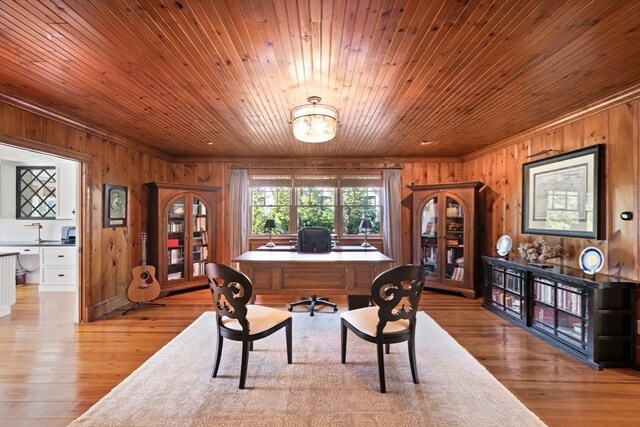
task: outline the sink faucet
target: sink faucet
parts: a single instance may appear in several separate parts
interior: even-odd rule
[[[27,225],[24,225],[24,227],[29,228],[36,228],[37,230],[37,237],[36,241],[38,242],[42,242],[40,231],[42,228],[42,227],[41,223],[36,223],[38,222]]]

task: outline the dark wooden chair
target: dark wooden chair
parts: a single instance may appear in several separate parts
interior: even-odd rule
[[[347,329],[351,330],[354,334],[363,339],[377,345],[377,353],[380,387],[381,394],[386,392],[383,351],[383,346],[386,346],[386,351],[389,355],[390,344],[407,341],[410,366],[414,384],[419,384],[415,352],[415,337],[416,315],[424,284],[425,273],[422,266],[412,265],[405,265],[392,268],[380,274],[373,280],[371,288],[371,300],[374,306],[347,311],[341,315],[341,362],[346,364]]]
[[[330,230],[324,227],[303,227],[298,231],[297,244],[297,250],[301,253],[327,253],[331,252],[331,234]],[[315,307],[319,305],[332,307],[334,312],[338,312],[337,304],[329,302],[329,297],[318,297],[316,294],[306,298],[304,297],[300,300],[289,304],[288,310],[292,311],[294,306],[304,305],[308,305],[310,309],[310,316],[314,316]]]
[[[242,351],[239,389],[245,388],[249,351],[253,349],[253,342],[266,337],[285,327],[286,331],[287,363],[292,364],[292,321],[291,314],[283,310],[248,303],[252,296],[252,284],[249,278],[243,273],[225,265],[213,263],[209,263],[205,266],[216,312],[216,318],[218,337],[216,352],[216,358],[213,370],[212,377],[216,377],[220,363],[224,338],[242,342]]]

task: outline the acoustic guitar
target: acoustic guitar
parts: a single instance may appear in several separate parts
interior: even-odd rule
[[[133,268],[132,271],[133,279],[128,288],[127,296],[130,301],[138,303],[143,302],[147,302],[156,299],[160,294],[161,290],[160,285],[155,276],[156,271],[154,267],[146,264],[146,242],[147,236],[145,232],[141,232],[140,235],[142,256],[141,254],[141,265]]]

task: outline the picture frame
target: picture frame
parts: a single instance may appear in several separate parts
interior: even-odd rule
[[[104,197],[103,206],[103,227],[122,227],[127,226],[128,196],[128,190],[126,186],[113,185],[109,184],[104,184],[104,189],[103,193]]]
[[[602,195],[602,178],[604,155],[604,144],[600,144],[523,164],[522,232],[526,233],[597,239],[602,239],[602,207],[604,199]]]

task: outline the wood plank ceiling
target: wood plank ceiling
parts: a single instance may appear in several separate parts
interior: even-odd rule
[[[153,148],[173,157],[319,157],[462,156],[572,111],[591,102],[640,83],[640,1],[621,0],[501,0],[491,1],[415,0],[228,0],[224,1],[166,0],[22,0],[0,2],[0,99],[24,105],[30,105]],[[290,110],[314,94],[339,110],[341,124],[336,139],[322,144],[304,144],[293,139],[288,121]]]

